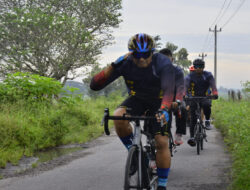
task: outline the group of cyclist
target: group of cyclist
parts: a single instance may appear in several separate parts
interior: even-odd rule
[[[183,100],[183,96],[206,96],[207,91],[211,86],[213,95],[218,95],[213,76],[211,73],[203,70],[205,65],[204,61],[200,59],[196,59],[193,63],[194,71],[184,78],[184,74],[181,68],[173,64],[173,57],[171,51],[165,48],[156,53],[155,42],[151,36],[143,33],[139,33],[131,37],[128,42],[128,48],[129,52],[119,58],[93,77],[90,86],[91,90],[101,90],[122,75],[127,87],[129,96],[120,104],[114,112],[114,116],[121,116],[126,113],[126,108],[131,108],[130,114],[139,116],[146,112],[150,115],[156,117],[152,124],[152,132],[154,136],[156,144],[156,160],[158,180],[158,186],[157,190],[166,190],[171,161],[168,143],[167,128],[163,129],[166,135],[162,136],[161,127],[159,120],[163,120],[166,125],[171,126],[172,116],[172,112],[175,116],[177,129],[176,130],[175,143],[179,145],[183,143],[181,138],[186,132],[186,127],[187,109],[189,109],[191,114],[190,137],[188,144],[195,147],[195,142],[193,138],[193,131],[196,119],[194,114],[195,106],[190,102],[187,106]],[[121,121],[114,121],[115,130],[121,141],[128,150],[132,144],[133,133],[131,125],[128,121]],[[206,128],[210,129],[211,102],[203,101],[202,106],[206,119]],[[155,114],[160,108],[161,116]]]

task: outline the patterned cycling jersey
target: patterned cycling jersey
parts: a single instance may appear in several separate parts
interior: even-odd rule
[[[113,71],[111,75],[107,78],[98,74],[94,76],[92,80],[90,85],[91,89],[98,90],[103,88],[112,82],[119,77],[123,75],[128,91],[129,95],[144,99],[162,99],[161,108],[166,108],[170,109],[173,101],[175,84],[175,69],[169,58],[163,55],[158,53],[154,53],[152,57],[152,61],[150,65],[145,68],[140,68],[136,66],[132,59],[131,55],[126,59],[122,65]]]
[[[186,76],[185,81],[185,87],[186,93],[187,95],[196,96],[206,96],[209,88],[211,87],[213,96],[214,95],[218,95],[217,89],[216,87],[214,78],[211,72],[206,71],[202,71],[204,72],[200,75],[199,75],[195,72],[193,72]]]

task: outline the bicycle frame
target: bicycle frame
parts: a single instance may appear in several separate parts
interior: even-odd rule
[[[146,137],[146,140],[148,144],[152,147],[151,142],[153,142],[149,140],[152,140],[148,133],[142,130],[140,123],[140,121],[145,120],[143,121],[149,120],[156,119],[155,117],[151,116],[129,116],[125,114],[122,116],[110,116],[109,114],[109,110],[107,107],[105,110],[104,117],[102,123],[104,123],[104,126],[105,132],[108,136],[110,133],[108,127],[108,121],[109,119],[114,120],[124,120],[133,121],[135,122],[134,129],[134,135],[131,148],[130,147],[129,153],[133,146],[138,152],[138,161],[139,159],[138,166],[138,186],[130,186],[130,188],[137,188],[142,189],[145,182],[142,178],[143,176],[143,171],[149,167],[144,165],[143,166],[142,160],[144,161],[145,157],[142,157],[143,154],[147,152],[146,150],[145,152],[142,146],[142,141],[141,141],[143,133]],[[148,178],[149,174],[147,170],[146,172],[147,176],[148,176],[146,182],[148,187],[146,188],[150,188],[156,181],[158,176],[153,177],[152,179]]]

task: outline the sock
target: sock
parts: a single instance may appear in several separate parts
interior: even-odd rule
[[[167,186],[168,176],[170,169],[171,168],[157,168],[158,182],[158,186],[166,187]]]
[[[132,144],[133,134],[133,133],[132,133],[129,135],[124,137],[120,137],[120,139],[127,149],[128,149],[128,151]]]

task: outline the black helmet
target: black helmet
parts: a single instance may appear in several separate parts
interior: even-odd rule
[[[194,67],[196,65],[201,65],[205,66],[205,62],[201,59],[195,59],[193,62]]]
[[[155,49],[155,43],[153,39],[150,35],[142,33],[140,33],[133,36],[129,39],[128,46],[129,51],[132,52],[136,51],[137,52],[147,52],[154,51]]]

